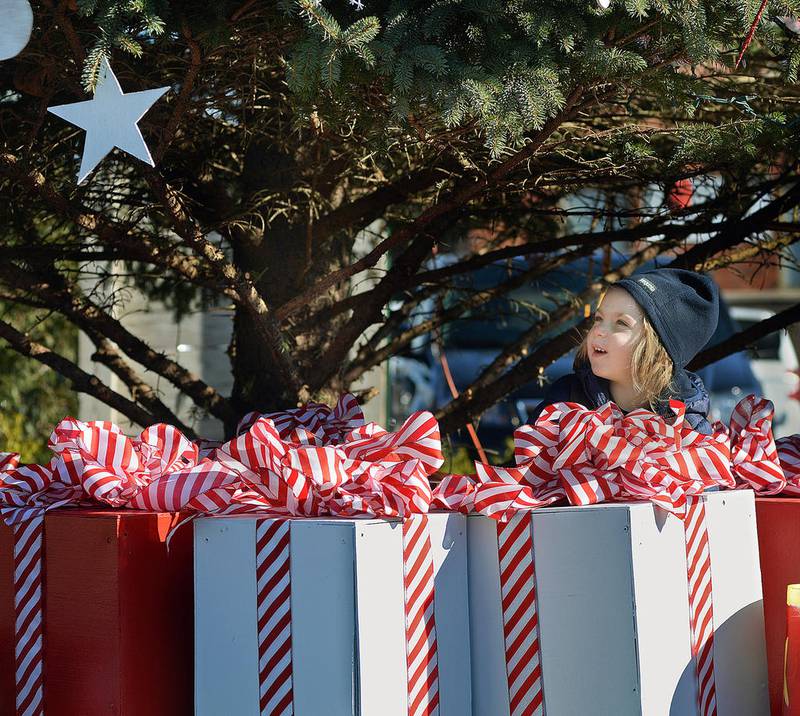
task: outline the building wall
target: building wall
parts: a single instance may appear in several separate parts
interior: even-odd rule
[[[231,394],[233,380],[227,351],[232,332],[233,311],[225,307],[192,313],[177,321],[173,312],[157,302],[149,302],[142,296],[132,292],[131,298],[117,314],[123,325],[157,351],[162,351],[226,396]],[[190,400],[180,394],[163,377],[154,381],[161,398],[181,419],[201,436],[210,439],[223,438],[223,427],[220,421],[199,411]],[[364,407],[365,418],[384,426],[387,422],[386,398],[388,388],[387,367],[382,365],[365,374],[353,387],[354,391],[377,388],[378,392]],[[134,426],[123,416],[93,398],[79,394],[79,418],[86,420],[111,420],[132,433],[140,426]],[[79,342],[79,364],[83,370],[94,374],[118,392],[128,395],[125,386],[103,366],[92,362],[93,344],[82,333]],[[367,291],[383,276],[384,264],[365,275],[361,273],[353,292]],[[383,222],[377,222],[356,241],[356,253],[366,253],[372,244],[370,238],[383,231]],[[135,364],[151,385],[156,377]]]
[[[157,304],[148,307],[144,299],[139,297],[130,302],[119,316],[124,325],[156,351],[163,352],[225,395],[229,395],[233,384],[228,357],[226,353],[232,329],[232,312],[221,309],[195,313],[176,321],[172,312]],[[137,364],[139,371],[157,389],[162,400],[185,422],[206,438],[221,438],[223,434],[222,423],[196,409],[195,405],[165,380],[145,371]],[[95,419],[110,420],[126,428],[135,429],[125,417],[96,400],[81,394],[78,413],[82,419]],[[82,335],[79,344],[79,361],[82,368],[95,374],[117,391],[127,395],[124,385],[106,368],[90,361],[93,347],[89,339]]]

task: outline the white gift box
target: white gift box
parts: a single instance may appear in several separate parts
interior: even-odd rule
[[[524,687],[543,691],[543,705],[536,712],[554,716],[597,715],[688,716],[713,713],[709,703],[698,706],[698,681],[692,655],[685,523],[646,502],[533,510],[524,517],[525,540],[532,538],[541,672],[539,683],[529,678]],[[753,493],[749,491],[707,493],[704,498],[711,570],[713,617],[713,667],[717,712],[721,716],[759,716],[768,714],[767,681],[761,586]],[[472,651],[473,712],[475,716],[507,716],[511,713],[501,596],[497,522],[481,516],[468,517],[470,616]]]
[[[403,527],[400,520],[305,519],[275,520],[251,515],[195,519],[195,713],[199,716],[257,716],[261,713],[292,713],[296,716],[407,716],[418,712],[406,662],[408,649],[404,571],[417,557],[404,559]],[[466,519],[463,515],[440,513],[426,516],[433,568],[439,713],[443,716],[469,716],[471,709],[467,592]],[[264,605],[259,638],[259,589],[283,594],[279,575],[270,570],[281,560],[267,558],[259,568],[257,539],[270,525],[288,530],[288,560],[285,577],[290,589],[285,625],[280,624],[280,602]],[[291,680],[265,696],[265,670],[283,674],[285,666]],[[288,656],[278,651],[285,626],[290,629]],[[417,674],[417,654],[407,656]],[[419,587],[419,579],[408,586],[411,593]],[[265,640],[264,633],[281,635]]]

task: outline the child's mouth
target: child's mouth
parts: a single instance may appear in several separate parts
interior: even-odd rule
[[[592,347],[592,355],[595,357],[600,357],[606,355],[607,353],[608,352],[603,349],[595,346],[596,347]]]

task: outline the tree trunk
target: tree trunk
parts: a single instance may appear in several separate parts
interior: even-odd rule
[[[231,242],[234,248],[234,263],[253,277],[260,293],[273,310],[302,293],[304,288],[331,272],[341,268],[353,243],[346,235],[333,238],[321,246],[313,241],[313,226],[306,221],[299,225],[290,223],[283,217],[278,217],[259,235],[247,235],[239,229]],[[254,330],[249,314],[237,307],[234,318],[233,335],[229,351],[234,381],[231,399],[240,416],[252,410],[264,412],[297,407],[280,398],[286,392],[269,358],[252,349]],[[323,349],[337,333],[344,318],[298,331],[292,327],[305,317],[301,312],[293,318],[293,324],[283,324],[284,349],[290,353],[306,384]],[[260,174],[253,183],[260,191],[279,192],[287,196],[296,180],[296,166],[291,158],[273,149],[251,148],[246,159],[243,181],[245,192],[253,174]],[[341,387],[330,385],[317,392],[317,399],[329,401]],[[326,300],[334,301],[346,295],[348,289],[345,285],[329,295]],[[270,181],[263,179],[264,172],[269,172]],[[231,433],[233,426],[226,426],[226,432]]]

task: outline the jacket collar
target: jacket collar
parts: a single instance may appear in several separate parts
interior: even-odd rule
[[[687,413],[698,413],[704,417],[708,415],[710,404],[709,396],[699,376],[683,369],[678,369],[673,377],[671,390],[666,391],[658,400],[655,406],[657,414],[664,418],[672,418],[673,415],[669,407],[670,398],[679,400],[685,404]],[[588,365],[576,368],[576,373],[584,392],[591,403],[591,408],[596,409],[612,400],[609,382],[605,379],[595,376]]]

